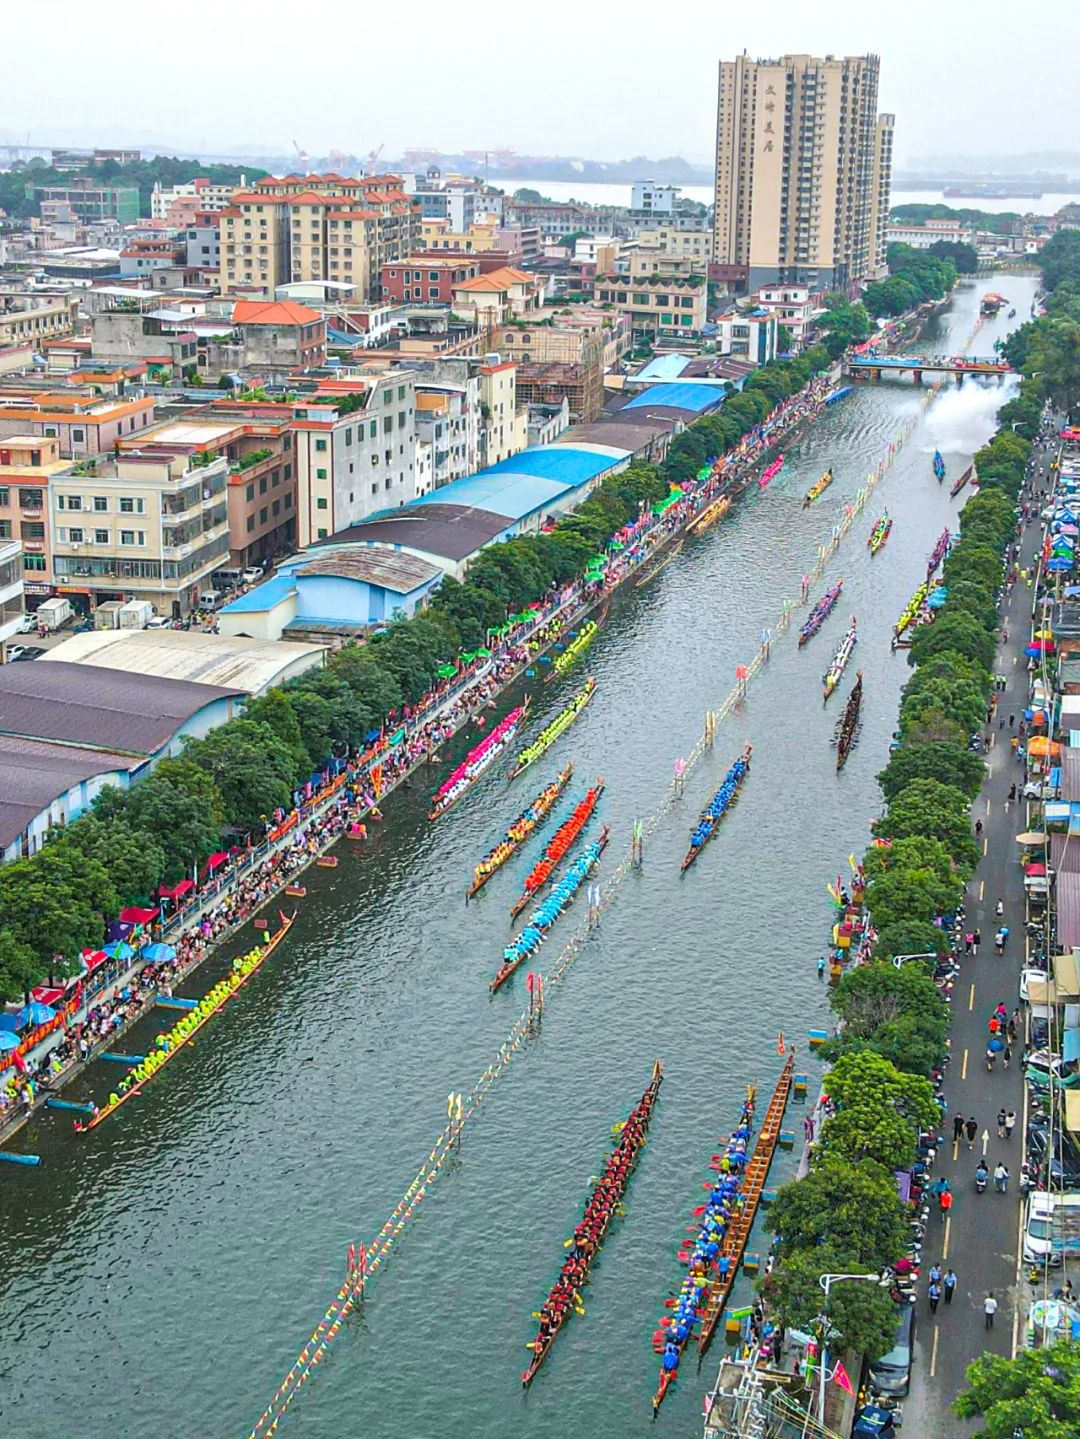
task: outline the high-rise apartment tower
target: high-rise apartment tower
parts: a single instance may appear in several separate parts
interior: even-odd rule
[[[745,54],[733,61],[720,61],[716,155],[715,261],[748,267],[750,289],[769,283],[802,283],[818,290],[845,287],[883,273],[890,188],[893,117],[877,113],[879,58],[874,55],[841,58],[788,55],[775,60],[752,60]]]

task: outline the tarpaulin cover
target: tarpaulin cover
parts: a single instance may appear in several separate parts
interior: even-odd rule
[[[120,911],[119,920],[132,924],[147,924],[159,917],[159,908],[147,908],[135,906],[131,906]]]
[[[1080,1059],[1080,1029],[1076,1028],[1066,1030],[1063,1041],[1062,1056],[1066,1063]]]
[[[206,863],[208,869],[212,870],[226,861],[229,857],[228,851],[220,851],[211,854]]]
[[[194,886],[193,881],[189,879],[185,878],[172,888],[163,886],[159,888],[159,894],[165,898],[177,899],[188,893]]]
[[[87,973],[91,973],[105,963],[109,957],[104,951],[84,951],[82,957]]]
[[[1044,864],[1037,862],[1032,862],[1025,866],[1025,875],[1028,877],[1038,877],[1045,876],[1046,872],[1046,868]]]

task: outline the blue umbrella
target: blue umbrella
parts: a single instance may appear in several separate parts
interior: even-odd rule
[[[1003,1041],[995,1037],[995,1038],[990,1039],[988,1046],[989,1050],[995,1053],[1001,1052],[1004,1047]]]
[[[44,1023],[55,1017],[55,1011],[47,1005],[33,1001],[18,1012],[17,1018],[20,1028],[28,1026],[36,1026]]]
[[[1073,569],[1073,560],[1062,558],[1052,558],[1047,564],[1046,568],[1050,572],[1061,572]]]
[[[14,1031],[18,1029],[17,1014],[10,1012],[0,1013],[0,1032],[7,1031]]]
[[[177,952],[173,946],[163,943],[154,943],[144,947],[142,951],[143,958],[150,963],[159,963],[168,962],[175,958]]]
[[[112,958],[123,961],[131,958],[135,953],[134,948],[125,941],[121,940],[104,945],[104,952]]]
[[[17,1049],[20,1042],[17,1036],[9,1031],[5,1030],[0,1030],[0,1053],[9,1052]]]

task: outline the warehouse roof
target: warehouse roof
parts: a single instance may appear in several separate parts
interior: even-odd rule
[[[262,612],[270,609],[293,593],[296,587],[292,576],[279,574],[234,599],[220,609],[218,613]]]
[[[243,696],[242,690],[60,662],[0,665],[0,734],[110,750],[129,755],[151,756],[161,750],[186,721],[216,700]]]
[[[410,552],[378,547],[361,546],[351,549],[344,547],[317,557],[294,572],[299,576],[326,576],[366,582],[402,594],[407,594],[441,576],[440,569]]]
[[[679,378],[691,362],[692,356],[680,353],[672,353],[654,356],[636,375],[628,377],[630,381],[647,382],[662,380],[670,381]]]
[[[163,630],[104,630],[75,635],[42,656],[42,661],[65,662],[201,684],[234,688],[252,695],[260,694],[273,685],[324,662],[326,646],[307,643],[283,643],[195,631]]]
[[[669,383],[648,389],[627,402],[623,408],[628,410],[644,406],[657,405],[685,410],[699,414],[722,403],[726,393],[723,385],[698,382]]]
[[[674,426],[671,420],[653,418],[650,414],[639,411],[634,412],[633,420],[624,421],[617,416],[576,425],[557,438],[553,443],[580,446],[584,442],[597,442],[618,445],[633,455],[648,447],[660,435],[670,433]]]
[[[0,795],[0,852],[12,843],[33,819],[74,786],[96,775],[128,771],[141,765],[144,759],[109,751],[64,746],[0,734],[0,769],[4,777]]]
[[[415,549],[456,562],[464,560],[508,529],[507,517],[483,509],[445,502],[441,499],[454,489],[451,485],[440,489],[438,502],[405,506],[347,528],[312,545],[313,553],[327,546],[364,544]]]

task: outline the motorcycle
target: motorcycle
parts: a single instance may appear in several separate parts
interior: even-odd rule
[[[975,1175],[975,1189],[977,1194],[981,1194],[985,1192],[987,1185],[988,1171],[985,1167],[980,1165],[977,1169]]]

